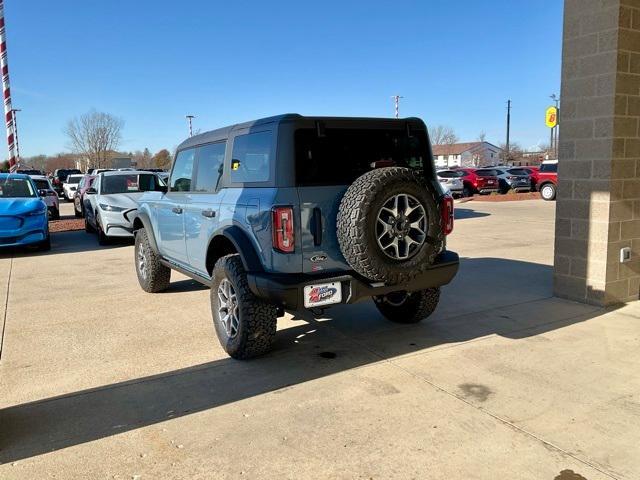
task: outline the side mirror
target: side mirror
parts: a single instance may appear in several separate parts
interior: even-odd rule
[[[89,187],[85,192],[85,194],[89,194],[89,195],[93,194],[97,194],[97,190],[93,187]]]
[[[161,192],[163,193],[167,193],[168,191],[168,187],[165,185],[158,185],[156,189],[156,190]]]

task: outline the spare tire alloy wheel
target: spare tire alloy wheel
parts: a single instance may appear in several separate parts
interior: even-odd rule
[[[428,269],[444,246],[444,235],[438,201],[440,193],[434,185],[417,172],[404,167],[388,167],[375,169],[364,174],[354,181],[342,198],[337,218],[337,235],[342,254],[349,265],[359,274],[372,281],[381,281],[391,285],[410,281]]]
[[[388,199],[379,210],[376,229],[377,242],[381,249],[386,255],[395,260],[406,260],[416,254],[425,241],[427,225],[427,217],[424,207],[415,197],[407,194],[397,194]]]

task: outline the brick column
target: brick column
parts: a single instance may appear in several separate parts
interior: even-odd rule
[[[640,0],[565,0],[559,150],[559,184],[557,200],[554,275],[554,291],[557,296],[600,305],[608,305],[639,299],[640,284]],[[619,261],[621,247],[632,247],[631,262],[623,264]]]

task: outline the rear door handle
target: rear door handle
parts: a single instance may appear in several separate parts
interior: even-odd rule
[[[204,217],[210,218],[214,218],[216,214],[216,213],[214,210],[210,209],[205,209],[207,210],[202,210],[201,213]]]
[[[184,211],[183,210],[181,207],[173,207],[172,210],[173,213],[180,214]]]

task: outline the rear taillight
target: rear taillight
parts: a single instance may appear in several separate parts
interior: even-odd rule
[[[289,253],[293,252],[295,248],[294,237],[293,212],[293,208],[289,206],[287,207],[277,207],[273,208],[272,213],[273,241],[273,248],[284,253]]]
[[[442,197],[441,204],[442,226],[444,235],[449,235],[453,231],[454,221],[454,204],[453,199],[450,195],[446,195]]]

